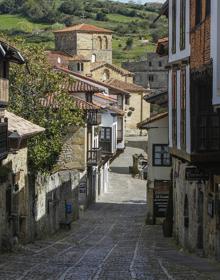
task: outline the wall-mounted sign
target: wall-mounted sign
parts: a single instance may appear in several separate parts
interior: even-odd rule
[[[162,218],[166,217],[167,206],[168,204],[169,194],[169,190],[170,182],[168,181],[155,181],[154,184],[154,217],[157,218]]]
[[[196,181],[201,180],[205,181],[209,180],[209,174],[206,173],[200,170],[196,167],[186,167],[185,172],[185,179],[189,181]]]

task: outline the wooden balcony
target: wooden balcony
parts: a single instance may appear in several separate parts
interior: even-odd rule
[[[101,114],[96,111],[91,110],[87,112],[87,125],[91,126],[100,125],[101,123]]]
[[[7,157],[8,151],[8,123],[7,119],[0,119],[0,160],[2,160]]]
[[[192,137],[193,135],[192,144],[192,150],[194,153],[215,152],[220,151],[220,115],[218,114],[202,114],[198,116],[196,121],[197,125],[195,125],[192,131]]]
[[[105,154],[112,154],[112,145],[111,141],[100,141],[99,144],[102,150],[102,153]]]
[[[6,107],[8,103],[9,99],[9,81],[6,79],[0,78],[0,107]]]
[[[101,158],[102,152],[101,148],[94,148],[90,150],[88,150],[87,155],[87,165],[90,166],[94,166],[98,165],[101,161]]]

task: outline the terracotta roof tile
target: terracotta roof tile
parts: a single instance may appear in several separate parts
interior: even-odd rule
[[[149,118],[148,118],[141,122],[137,124],[137,126],[140,130],[141,129],[147,128],[145,126],[155,121],[157,121],[164,118],[168,116],[168,112],[162,112],[164,113],[160,113],[153,116]]]
[[[112,85],[118,88],[123,89],[131,93],[142,92],[147,92],[148,90],[144,88],[143,87],[133,83],[130,83],[115,79],[110,79],[106,81],[107,84]]]
[[[130,92],[127,91],[121,88],[118,88],[112,85],[95,79],[72,71],[63,67],[58,66],[54,68],[56,69],[54,70],[60,71],[64,73],[66,73],[70,75],[74,78],[82,80],[88,81],[88,83],[94,84],[102,87],[109,88],[107,89],[111,90],[111,94],[116,94],[114,95],[120,94],[124,94],[128,96],[130,95]]]
[[[47,59],[48,63],[52,66],[61,66],[67,68],[68,68],[69,62],[69,61],[72,57],[71,55],[64,52],[58,51],[45,51],[45,52]]]
[[[90,103],[80,98],[73,95],[71,95],[77,108],[81,109],[82,110],[98,110],[101,108],[97,105],[92,103]],[[50,107],[54,109],[57,109],[59,106],[58,102],[55,98],[55,95],[53,94],[51,94],[46,97],[47,98],[43,98],[39,101],[41,101],[41,105],[46,107]]]
[[[5,117],[8,118],[8,128],[9,132],[17,131],[19,135],[23,138],[27,138],[35,135],[45,131],[45,129],[29,121],[10,112],[6,111],[5,113]]]
[[[75,80],[70,83],[63,85],[63,88],[67,90],[71,93],[99,93],[100,91],[100,89],[83,81],[77,80]]]
[[[64,28],[64,29],[54,31],[54,33],[67,32],[81,32],[98,33],[113,33],[113,31],[107,29],[101,28],[96,26],[83,23],[81,24],[79,24]]]

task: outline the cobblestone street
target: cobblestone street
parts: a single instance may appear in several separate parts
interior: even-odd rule
[[[72,227],[71,231],[63,231],[51,238],[35,242],[24,247],[13,253],[0,255],[0,280],[7,280],[71,280],[164,280],[168,279],[175,280],[189,280],[193,279],[197,280],[220,279],[220,266],[208,260],[189,255],[178,250],[171,239],[162,238],[161,226],[146,226],[144,222],[146,207],[146,181],[131,178],[128,174],[128,167],[131,163],[131,155],[136,152],[143,152],[134,146],[136,142],[129,142],[126,152],[116,159],[111,168],[111,186],[108,193],[103,196],[98,203],[92,205]]]

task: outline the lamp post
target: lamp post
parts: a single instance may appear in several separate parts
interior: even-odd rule
[[[19,150],[21,143],[22,138],[17,131],[18,130],[14,130],[9,136],[8,138],[9,142],[9,148],[12,153],[16,153]]]

